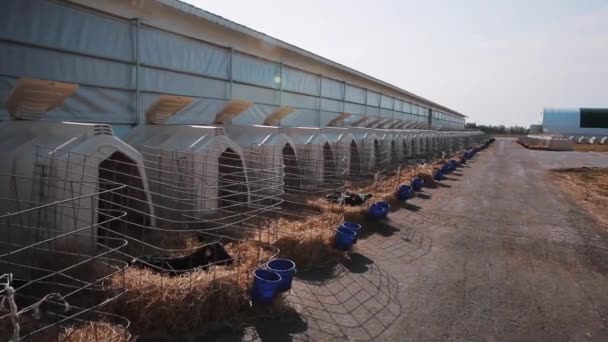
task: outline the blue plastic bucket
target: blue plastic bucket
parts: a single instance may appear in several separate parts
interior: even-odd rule
[[[458,166],[458,162],[457,160],[452,158],[453,159],[450,159],[449,163],[452,169],[452,171],[456,170]]]
[[[279,283],[281,282],[281,276],[276,272],[270,270],[262,269],[256,269],[253,273],[254,278],[253,282],[253,286],[251,292],[252,301],[257,304],[271,304],[276,296],[278,292]]]
[[[362,227],[361,225],[353,222],[342,222],[344,223],[340,224],[339,228],[344,228],[353,230],[356,233],[354,242],[352,243],[356,244]]]
[[[441,181],[444,177],[443,171],[439,170],[435,173],[434,178],[437,181]]]
[[[388,214],[390,210],[390,204],[386,202],[382,201],[378,202],[375,203],[383,209],[383,217],[386,217]]]
[[[443,174],[446,174],[450,172],[451,170],[451,168],[449,164],[444,164],[441,168],[440,172]]]
[[[405,201],[411,197],[413,191],[411,186],[407,185],[401,185],[398,189],[398,191],[397,196],[399,200]]]
[[[346,228],[338,228],[336,231],[335,248],[341,250],[349,250],[353,245],[356,238],[356,232],[350,229]]]
[[[278,285],[278,292],[285,292],[291,289],[293,278],[296,272],[296,264],[292,260],[286,259],[275,259],[267,262],[266,267],[269,270],[275,272],[280,275],[281,279]]]
[[[416,177],[411,180],[411,184],[412,188],[416,191],[421,191],[424,184],[423,180],[420,178]]]
[[[369,219],[374,220],[379,220],[385,217],[385,208],[377,203],[372,203],[368,209],[367,215]]]
[[[404,184],[399,186],[399,191],[407,191],[411,192],[412,191],[412,187],[410,185]]]

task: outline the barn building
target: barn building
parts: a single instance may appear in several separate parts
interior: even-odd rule
[[[568,137],[588,139],[595,137],[601,137],[608,136],[608,109],[593,108],[560,109],[550,108],[543,109],[543,119],[542,124],[543,132],[548,133],[556,133],[564,135]]]
[[[24,92],[49,93],[66,92],[60,102],[49,105],[44,114],[35,116],[35,120],[54,121],[69,121],[110,124],[118,137],[125,137],[133,127],[146,123],[149,110],[164,99],[183,104],[167,120],[167,124],[211,125],[229,104],[235,101],[252,103],[234,109],[222,123],[245,125],[265,124],[272,118],[275,126],[358,126],[374,128],[395,127],[407,128],[464,129],[465,116],[444,106],[310,52],[177,0],[72,0],[5,0],[0,14],[0,98],[6,100],[22,79],[53,81],[33,89],[25,87]],[[36,106],[33,102],[16,104],[3,101],[0,105],[0,120],[12,120],[9,105],[31,108]]]

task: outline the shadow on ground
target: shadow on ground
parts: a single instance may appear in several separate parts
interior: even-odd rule
[[[431,199],[432,196],[428,194],[422,192],[418,192],[416,195],[416,198],[426,199],[425,200]]]

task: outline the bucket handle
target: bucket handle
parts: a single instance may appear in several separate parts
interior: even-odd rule
[[[267,264],[269,264],[267,263],[273,260],[277,260],[278,259],[273,259],[271,260],[270,260],[264,264],[263,269],[268,270],[270,270]],[[297,264],[296,267],[294,269],[294,275],[297,274]],[[295,266],[295,263],[294,264]]]

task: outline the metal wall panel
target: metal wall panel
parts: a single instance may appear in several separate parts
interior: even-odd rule
[[[379,107],[380,103],[380,94],[375,92],[369,91],[367,91],[367,105],[370,106],[375,107]]]
[[[366,106],[365,109],[365,114],[369,116],[369,115],[374,116],[379,116],[379,109],[378,107],[374,107]]]
[[[238,99],[247,100],[255,102],[259,104],[272,105],[278,105],[279,101],[279,92],[276,90],[261,88],[249,85],[239,84],[232,84],[232,99]]]
[[[347,84],[345,90],[345,97],[346,101],[353,102],[361,104],[365,104],[366,98],[366,90],[352,85]]]
[[[342,100],[344,97],[344,83],[330,79],[322,78],[322,82],[321,89],[322,90],[321,95],[323,97],[337,99]]]
[[[297,94],[293,93],[283,92],[281,99],[281,105],[286,106],[297,108],[314,109],[319,109],[319,98],[317,97]]]
[[[319,114],[320,114],[317,110],[303,109],[299,109],[294,112],[286,116],[281,122],[281,126],[295,127],[304,126],[316,126],[319,120]]]
[[[233,71],[232,78],[237,81],[278,89],[280,82],[280,69],[279,64],[268,62],[263,60],[240,54],[234,53],[232,57],[233,61],[232,63]]]
[[[140,86],[141,90],[145,91],[178,95],[223,99],[227,98],[228,85],[226,81],[200,77],[192,75],[156,69],[146,68],[142,68],[140,76]]]
[[[365,106],[351,103],[346,102],[348,103],[345,103],[345,107],[344,111],[347,113],[356,114],[361,114],[361,115],[365,114]]]
[[[403,112],[408,113],[412,113],[412,104],[408,102],[404,102],[403,105]]]
[[[47,113],[45,119],[49,120],[66,121],[100,122],[109,123],[119,123],[130,124],[135,122],[135,93],[131,91],[119,90],[104,88],[84,86],[80,86],[77,90],[71,97],[67,98],[61,106]]]
[[[286,90],[301,93],[312,95],[319,95],[320,91],[320,83],[321,79],[319,76],[308,73],[302,72],[302,71],[287,67],[284,66],[282,69],[282,75],[283,89]]]
[[[184,37],[178,36],[162,31],[150,28],[142,28],[140,34],[141,63],[173,70],[191,73],[225,79],[229,79],[229,62],[230,54],[228,50],[210,45],[201,43]]]
[[[0,76],[0,120],[5,120],[11,117],[8,111],[6,105],[6,101],[17,79],[10,77]]]
[[[339,112],[339,113],[343,112],[343,106],[344,102],[340,101],[324,99],[321,99],[321,109],[324,110],[334,112]]]
[[[12,40],[94,55],[130,61],[134,60],[134,45],[135,29],[134,24],[117,19],[99,15],[83,10],[70,7],[54,2],[42,0],[3,0],[1,4],[0,17],[0,37]]]
[[[351,125],[358,121],[364,117],[364,115],[354,114],[344,120],[344,124],[348,126],[349,125]]]
[[[386,118],[393,118],[394,116],[394,114],[392,110],[388,110],[388,109],[381,108],[380,111],[380,116]]]
[[[278,106],[256,104],[251,106],[248,110],[234,118],[231,122],[235,124],[245,125],[258,124],[262,124],[266,118],[278,108]]]
[[[382,108],[391,109],[393,108],[393,98],[385,95],[382,95],[381,98],[381,106]]]
[[[399,100],[400,99],[395,99],[394,104],[394,110],[400,112],[404,111],[403,110],[403,101]]]
[[[320,126],[323,127],[327,126],[330,122],[332,120],[336,118],[339,114],[339,113],[323,111],[321,111],[320,116]],[[344,123],[340,123],[336,126],[342,126],[343,124]]]
[[[74,83],[107,87],[134,88],[135,82],[132,68],[127,64],[107,60],[103,60],[43,49],[21,46],[12,43],[0,42],[0,74],[16,77],[32,77]]]

